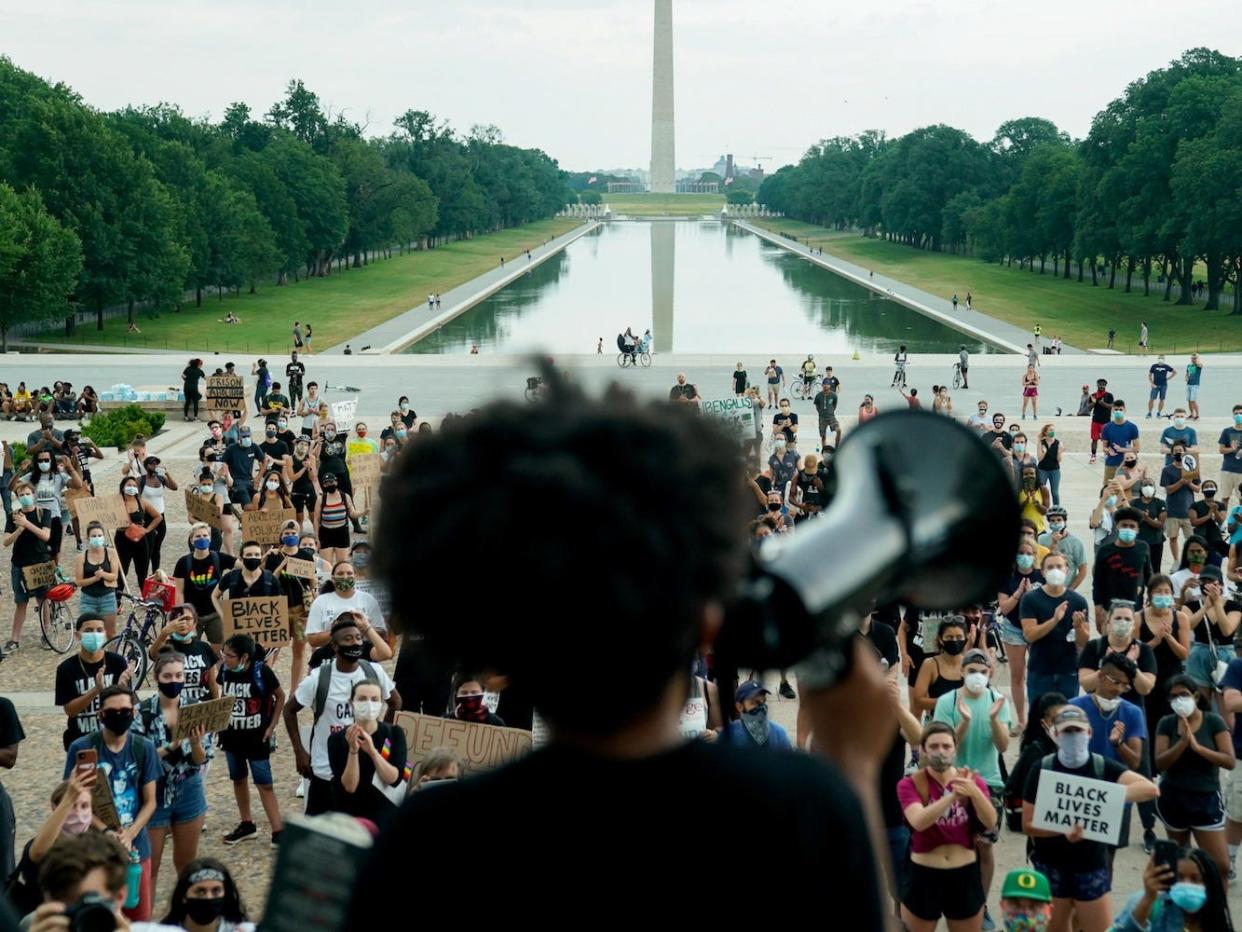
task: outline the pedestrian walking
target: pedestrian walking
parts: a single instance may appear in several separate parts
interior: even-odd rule
[[[1109,328],[1107,336],[1107,343],[1106,348],[1113,349],[1115,341],[1116,331],[1114,328]]]

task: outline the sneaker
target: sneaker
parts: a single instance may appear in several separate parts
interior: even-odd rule
[[[985,907],[983,919],[981,928],[983,932],[992,932],[996,929],[996,925],[987,908]]]
[[[306,794],[307,781],[304,778],[300,780],[295,789],[295,798],[304,798]]]
[[[255,838],[257,834],[257,828],[254,822],[240,822],[234,830],[223,837],[224,844],[230,846],[235,845],[243,841]]]
[[[1157,837],[1153,829],[1148,828],[1143,831],[1143,848],[1145,853],[1149,855],[1152,854]]]
[[[1151,412],[1146,413],[1146,419],[1151,419],[1153,416]]]
[[[782,681],[779,687],[778,692],[781,697],[788,700],[796,699],[796,694],[795,692],[787,681]]]
[[[20,645],[17,641],[10,639],[3,646],[3,652],[7,654],[15,652],[20,649]]]
[[[275,849],[279,847],[282,831],[273,831],[271,835],[270,848]]]
[[[1230,865],[1230,871],[1228,877],[1229,882],[1231,883],[1237,880],[1236,866],[1231,860]]]
[[[1096,454],[1092,454],[1089,459],[1089,464],[1095,464],[1097,460]]]

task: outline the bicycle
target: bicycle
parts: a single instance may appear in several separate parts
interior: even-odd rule
[[[166,625],[166,614],[160,601],[149,601],[134,597],[127,592],[118,592],[119,600],[132,602],[132,606],[120,633],[105,644],[105,649],[121,655],[125,659],[131,675],[131,686],[136,689],[144,683],[148,670],[148,649],[154,641],[156,634]],[[138,621],[140,610],[142,614],[142,622]]]
[[[809,380],[805,377],[799,377],[794,383],[792,389],[792,394],[797,398],[804,401],[813,399],[822,384],[822,380],[818,377],[813,377]]]
[[[961,363],[959,362],[954,363],[953,371],[952,386],[955,390],[960,388],[963,380],[962,377]]]
[[[524,396],[527,402],[532,403],[537,401],[541,398],[543,390],[543,380],[539,377],[528,377],[526,380],[526,387],[524,392]]]
[[[1006,664],[1008,660],[1005,646],[1001,637],[1002,626],[996,611],[989,609],[981,612],[980,628],[984,650],[989,650],[1000,664]]]
[[[39,603],[37,608],[44,644],[57,653],[64,654],[74,646],[76,629],[74,613],[69,608],[68,601],[77,590],[77,586],[63,576],[62,570],[58,566],[55,571],[56,584],[50,587]]]
[[[629,366],[636,367],[640,365],[643,367],[650,367],[651,363],[651,355],[647,352],[636,350],[634,353],[630,353],[622,352],[618,354],[617,361],[618,366],[622,368]]]

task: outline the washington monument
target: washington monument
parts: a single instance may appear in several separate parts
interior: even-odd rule
[[[674,110],[672,0],[654,0],[653,90],[650,189],[652,193],[675,193]]]

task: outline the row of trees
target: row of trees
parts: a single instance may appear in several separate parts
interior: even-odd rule
[[[1030,268],[1070,277],[1076,264],[1078,280],[1115,287],[1120,269],[1128,292],[1137,274],[1147,295],[1154,275],[1165,282],[1164,298],[1169,301],[1174,281],[1180,284],[1178,302],[1189,305],[1197,266],[1206,270],[1206,309],[1218,309],[1222,287],[1233,282],[1233,314],[1242,314],[1242,61],[1208,49],[1195,49],[1132,84],[1094,118],[1088,137],[1076,142],[1046,119],[1026,118],[1005,122],[990,142],[981,143],[963,131],[942,124],[920,128],[894,140],[872,131],[856,137],[826,139],[811,147],[796,166],[785,167],[763,182],[758,201],[791,217],[842,229],[854,227],[915,248],[951,251]]]
[[[573,198],[555,161],[541,151],[505,145],[496,126],[477,127],[463,137],[425,111],[406,111],[387,137],[368,136],[367,127],[324,112],[318,97],[299,81],[290,82],[286,96],[259,119],[241,102],[230,106],[219,123],[186,117],[176,106],[129,107],[116,113],[97,113],[64,85],[51,85],[0,57],[0,338],[14,322],[57,318],[76,305],[95,310],[100,329],[105,307],[127,302],[131,321],[137,304],[158,310],[179,309],[187,290],[201,303],[204,289],[253,291],[265,279],[280,285],[365,264],[371,257],[551,217]]]

